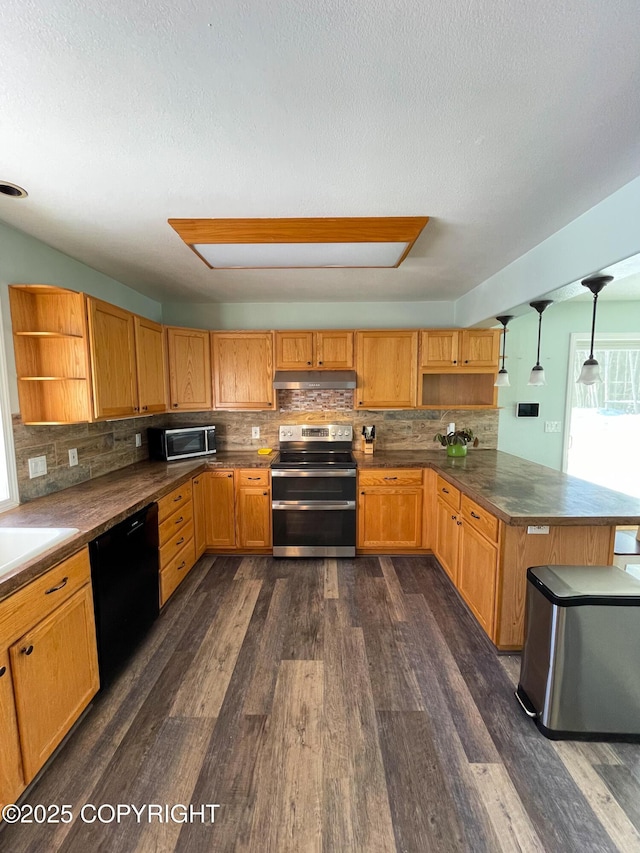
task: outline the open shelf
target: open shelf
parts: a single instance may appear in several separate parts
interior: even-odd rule
[[[466,373],[421,372],[419,386],[419,407],[439,409],[447,408],[466,409],[497,408],[497,390],[494,386],[495,378],[495,373],[491,372],[477,373]]]

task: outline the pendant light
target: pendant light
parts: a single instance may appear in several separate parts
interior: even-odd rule
[[[542,315],[545,309],[552,304],[552,300],[538,300],[530,303],[530,307],[537,311],[539,315],[537,350],[537,359],[536,363],[532,369],[528,383],[531,386],[541,386],[546,385],[546,381],[544,369],[540,364],[540,349],[541,337]]]
[[[496,380],[494,384],[495,387],[510,387],[509,374],[505,367],[506,335],[506,329],[509,322],[513,319],[513,315],[502,315],[495,318],[502,324],[503,328],[501,367],[496,377]]]
[[[593,309],[590,348],[590,353],[588,358],[584,363],[580,374],[576,383],[587,385],[593,385],[601,380],[599,364],[593,355],[596,319],[597,302],[599,294],[606,285],[613,280],[613,276],[604,275],[602,276],[597,276],[583,280],[582,285],[589,289],[593,295]]]

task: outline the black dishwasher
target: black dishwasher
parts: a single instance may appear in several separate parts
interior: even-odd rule
[[[95,613],[101,690],[109,685],[137,645],[145,635],[159,613],[158,549],[158,505],[153,503],[113,527],[90,543],[90,560]]]

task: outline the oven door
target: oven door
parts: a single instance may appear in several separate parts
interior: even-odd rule
[[[273,554],[277,557],[346,557],[355,556],[356,529],[356,485],[355,470],[272,471],[273,521]]]

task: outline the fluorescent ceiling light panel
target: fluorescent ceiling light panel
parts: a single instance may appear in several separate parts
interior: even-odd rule
[[[225,269],[260,268],[355,268],[397,267],[405,258],[427,222],[429,217],[361,217],[357,218],[242,219],[171,219],[169,223],[189,247],[211,268]]]
[[[357,267],[396,267],[408,247],[408,242],[363,242],[361,243],[283,243],[269,244],[265,243],[251,244],[197,244],[192,247],[212,268],[288,268]]]

